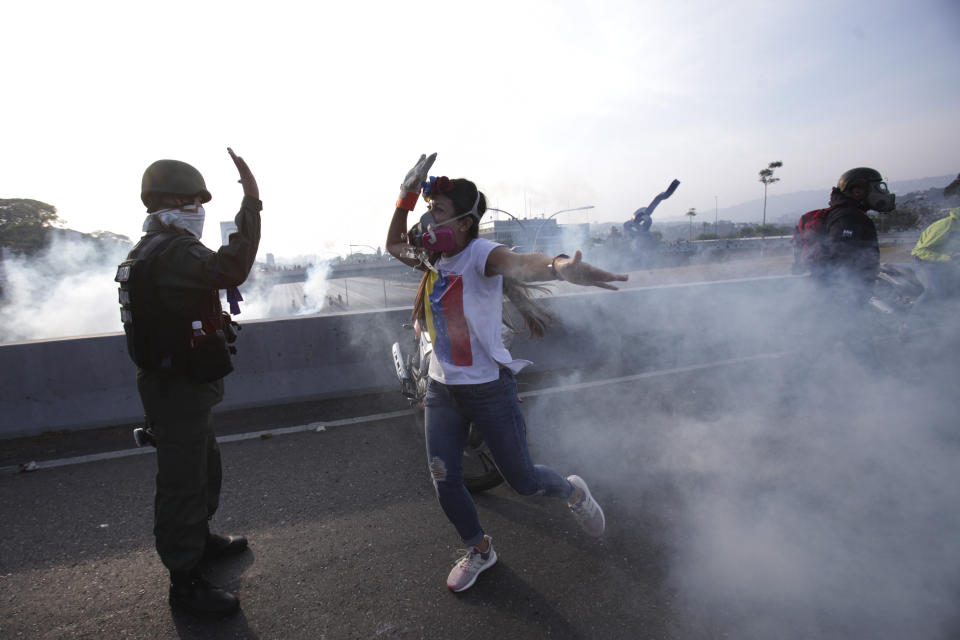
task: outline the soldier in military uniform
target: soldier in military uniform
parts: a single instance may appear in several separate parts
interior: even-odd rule
[[[238,299],[235,287],[245,281],[254,262],[260,239],[262,205],[256,181],[243,159],[228,150],[238,170],[245,197],[235,219],[237,230],[217,252],[200,243],[204,217],[202,205],[212,199],[201,174],[191,165],[175,160],[160,160],[150,165],[143,174],[141,199],[147,208],[144,235],[118,270],[128,348],[137,366],[137,386],[157,450],[157,464],[154,532],[158,554],[170,573],[169,604],[200,614],[227,615],[239,609],[237,596],[206,581],[199,572],[200,563],[245,551],[247,538],[212,534],[207,524],[218,508],[221,484],[221,458],[211,418],[211,408],[223,399],[223,378],[232,368],[224,331],[230,332],[229,316],[222,312],[218,289],[227,289]]]

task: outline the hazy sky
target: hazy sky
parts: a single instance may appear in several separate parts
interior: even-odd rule
[[[658,211],[662,219],[679,216],[690,207],[709,210],[757,198],[763,193],[756,173],[772,160],[781,160],[779,192],[826,188],[848,167],[871,164],[892,181],[960,172],[959,4],[956,0],[751,2],[502,2],[212,2],[5,2],[0,10],[2,70],[0,197],[34,198],[55,205],[71,229],[104,229],[136,238],[143,218],[138,185],[148,163],[170,156],[200,168],[212,193],[204,242],[219,245],[218,221],[233,218],[242,194],[225,148],[230,145],[247,160],[258,179],[265,207],[261,253],[343,255],[352,244],[382,245],[402,177],[421,153],[439,152],[433,174],[473,178],[492,204],[522,217],[549,214],[568,207],[595,205],[588,219],[624,221],[677,177],[683,184]],[[584,222],[586,213],[561,214],[559,222]]]

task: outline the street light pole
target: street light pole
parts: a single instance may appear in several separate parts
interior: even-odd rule
[[[526,232],[526,229],[523,224],[521,220],[509,212],[498,208],[494,208],[490,207],[492,208],[487,208],[487,211],[494,211],[505,214],[517,222],[520,227]]]
[[[537,239],[540,232],[547,222],[558,214],[575,211],[588,210],[594,208],[594,205],[589,205],[580,207],[562,210],[555,212],[542,221],[537,230],[534,236],[533,245],[530,253],[536,253]]]
[[[715,234],[719,239],[718,216],[718,196],[715,195]]]
[[[692,242],[692,225],[693,217],[697,216],[695,208],[690,208],[686,214],[689,218],[689,233],[688,240]]]
[[[350,255],[352,255],[352,248],[355,247],[364,247],[372,249],[375,253],[378,249],[369,245],[363,244],[349,244]]]
[[[363,244],[353,244],[349,244],[350,252],[351,257],[352,255],[352,247],[365,247],[375,251],[379,251],[380,250],[369,245]],[[382,278],[383,291],[384,299],[384,307],[387,308],[387,302],[386,279]],[[349,307],[349,302],[347,286],[347,278],[344,279],[345,291],[347,294],[347,304]]]
[[[493,207],[488,207],[485,211],[493,211],[504,214],[510,217],[512,220],[516,221],[519,226],[523,231],[524,237],[529,237],[529,233],[527,229],[521,220],[511,213],[505,210]],[[511,245],[513,242],[513,235],[511,233],[509,236]],[[496,234],[495,232],[495,238],[500,238]]]

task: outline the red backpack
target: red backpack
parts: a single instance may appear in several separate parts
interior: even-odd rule
[[[793,239],[795,267],[807,267],[819,261],[822,253],[824,228],[827,216],[836,206],[813,210],[802,215],[794,230]]]

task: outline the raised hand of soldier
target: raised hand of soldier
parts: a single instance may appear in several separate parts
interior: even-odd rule
[[[582,261],[582,252],[578,249],[572,258],[568,257],[558,257],[554,259],[554,269],[559,279],[583,286],[594,286],[617,291],[618,287],[606,283],[614,281],[627,281],[629,277],[625,274],[614,274],[606,271]]]
[[[228,147],[227,150],[236,165],[240,178],[239,182],[243,187],[244,195],[252,198],[259,199],[259,190],[256,180],[248,166],[242,157],[236,155],[232,149]]]

